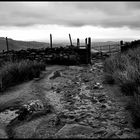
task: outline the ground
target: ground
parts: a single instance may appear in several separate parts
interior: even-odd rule
[[[139,130],[134,129],[132,123],[132,119],[130,113],[126,108],[128,102],[131,102],[131,97],[122,95],[119,88],[115,85],[109,85],[104,83],[103,72],[103,60],[97,60],[92,62],[92,65],[68,66],[61,66],[55,65],[51,66],[47,66],[45,71],[42,72],[40,78],[36,78],[30,82],[26,82],[17,86],[9,88],[9,90],[4,92],[0,97],[0,125],[0,138],[139,138]],[[44,106],[41,111],[30,114],[27,116],[22,115],[22,120],[17,116],[19,116],[18,112],[24,104],[26,104],[32,100],[39,100]]]

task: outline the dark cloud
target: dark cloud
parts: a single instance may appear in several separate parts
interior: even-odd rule
[[[139,22],[140,24],[140,2],[0,2],[0,25],[7,26],[30,26],[36,24],[54,24],[72,26],[78,26],[91,25],[95,26],[112,27],[120,27],[127,26],[130,28],[138,28],[140,27]]]

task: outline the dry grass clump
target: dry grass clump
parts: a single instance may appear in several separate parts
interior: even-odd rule
[[[106,82],[111,84],[115,83],[119,85],[124,93],[127,95],[133,95],[134,92],[137,91],[137,88],[140,83],[140,49],[138,48],[135,50],[130,50],[125,54],[119,54],[115,56],[113,56],[107,59],[104,64],[104,74],[105,80]]]
[[[45,70],[45,64],[40,62],[33,61],[27,60],[21,60],[23,61],[15,62],[5,62],[2,66],[0,70],[0,86],[1,84],[0,90],[4,90],[9,87],[22,82],[33,79],[35,77],[39,77],[41,71],[44,70]]]
[[[105,75],[104,75],[106,83],[114,84],[114,83],[120,86],[122,92],[126,95],[131,95],[134,103],[132,105],[132,115],[134,119],[135,124],[139,124],[136,122],[140,121],[140,48],[135,48],[137,49],[130,50],[125,53],[114,56],[107,59],[104,64],[104,71]]]

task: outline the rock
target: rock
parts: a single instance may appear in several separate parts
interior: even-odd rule
[[[98,98],[103,97],[101,96],[105,96],[105,93],[103,92],[99,93],[101,92],[97,92],[93,93],[93,97],[94,96]]]
[[[104,98],[102,98],[98,100],[100,101],[98,102],[103,103],[107,103],[106,99]]]
[[[112,105],[112,101],[108,100],[107,103],[110,105]]]
[[[98,89],[99,88],[98,85],[94,85],[93,88],[94,89]]]
[[[94,130],[94,134],[99,135],[101,136],[106,134],[107,133],[104,127],[100,127],[102,128],[96,130],[95,132]]]
[[[130,136],[130,134],[123,133],[121,136],[118,137],[121,139],[123,139],[134,138]],[[135,136],[135,138],[136,138],[136,137]]]
[[[77,124],[66,124],[63,128],[58,131],[55,136],[57,138],[73,138],[79,135],[86,136],[87,139],[89,135],[90,137],[93,133],[93,131],[92,127],[89,126],[85,126]]]
[[[131,132],[133,131],[129,128],[124,128],[124,132]]]
[[[122,118],[119,122],[122,124],[128,124],[128,121],[123,119]]]
[[[121,131],[120,129],[119,131],[115,133],[118,135],[122,135],[123,133],[122,129]]]
[[[61,77],[61,73],[58,71],[56,71],[54,72],[52,77],[50,77],[50,79],[54,79],[58,77]]]
[[[24,104],[20,109],[18,113],[19,113],[18,119],[19,118],[21,120],[25,119],[27,116],[28,115],[36,112],[43,111],[44,110],[44,106],[42,102],[43,101],[37,100],[31,100],[26,103],[28,104]]]
[[[14,131],[13,129],[14,133],[14,138],[32,138],[33,133],[34,134],[37,127],[41,121],[41,118],[34,120],[26,123],[17,127],[15,127]]]
[[[90,125],[91,126],[94,128],[99,128],[101,123],[100,122],[99,120],[95,119],[94,120],[90,120],[90,122],[88,119],[88,122]]]
[[[108,104],[104,103],[106,104],[102,104],[101,107],[101,108],[105,108],[106,110],[110,110],[111,108]]]
[[[91,99],[90,97],[91,102],[94,104],[98,102],[93,96]]]
[[[107,136],[106,134],[104,138],[120,138],[116,133],[115,131],[111,131],[107,133]]]
[[[98,82],[94,84],[93,89],[103,89],[103,86],[99,83]]]
[[[7,139],[8,137],[5,131],[4,130],[0,128],[0,139]]]

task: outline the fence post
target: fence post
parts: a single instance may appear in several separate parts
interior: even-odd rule
[[[123,50],[123,40],[120,41],[121,53]]]
[[[87,42],[87,37],[85,40],[85,45],[87,46],[88,45]]]
[[[50,48],[52,48],[52,35],[50,33]]]
[[[89,36],[88,40],[87,49],[87,63],[91,64],[91,38]]]
[[[100,54],[102,57],[102,49],[100,45]]]
[[[69,36],[71,47],[72,45],[71,35],[69,33]]]
[[[111,55],[111,51],[110,46],[109,44],[109,55]]]
[[[8,39],[6,36],[6,41],[7,51],[9,51]]]
[[[77,40],[77,46],[80,46],[80,41],[78,37]]]

